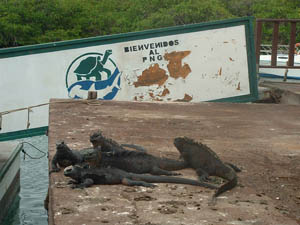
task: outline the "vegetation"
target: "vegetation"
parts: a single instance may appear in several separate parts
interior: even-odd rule
[[[143,30],[171,26],[232,18],[236,17],[251,16],[258,18],[300,18],[300,1],[289,0],[184,0],[102,0],[0,0],[0,47],[10,47],[73,39]],[[285,45],[289,38],[288,26],[281,26],[280,30],[282,34],[279,40]],[[265,37],[264,41],[270,41],[272,30],[269,26],[264,26]],[[298,41],[300,41],[300,36],[298,35]]]

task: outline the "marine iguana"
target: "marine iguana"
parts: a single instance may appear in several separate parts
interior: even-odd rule
[[[178,137],[174,139],[174,144],[179,151],[184,160],[188,163],[188,166],[196,170],[200,181],[206,180],[209,176],[218,176],[229,181],[223,185],[217,190],[213,196],[213,199],[218,196],[222,193],[233,188],[237,185],[237,177],[236,172],[241,171],[237,167],[232,164],[222,162],[215,152],[205,145],[201,143],[196,142],[192,139],[185,137]]]
[[[157,176],[142,174],[129,173],[123,170],[116,168],[82,168],[76,165],[74,166],[65,168],[64,175],[71,178],[75,180],[73,188],[83,188],[91,186],[94,184],[121,184],[129,186],[135,186],[154,187],[156,186],[150,183],[167,183],[186,184],[205,187],[207,188],[216,189],[217,187],[211,184],[205,183],[190,179],[175,177],[161,176]]]
[[[91,163],[95,164],[97,162],[91,162],[94,160],[98,161],[98,157],[97,157],[93,148],[86,148],[79,151],[73,150],[72,150],[64,145],[66,145],[64,141],[60,141],[56,143],[56,148],[57,150],[51,162],[51,169],[50,173],[52,172],[56,172],[60,171],[60,169],[57,165],[57,164],[61,167],[66,167],[72,165],[78,164],[82,164],[86,163],[86,159],[87,160]],[[125,151],[127,150],[123,147],[126,147],[134,149],[141,151],[146,151],[143,147],[131,144],[123,144],[119,145],[118,143],[119,149],[117,150],[121,151]]]
[[[65,145],[64,141],[61,141],[56,143],[56,148],[57,150],[51,162],[51,166],[52,168],[50,172],[56,172],[60,171],[60,169],[57,165],[57,164],[61,167],[66,167],[71,165],[80,164],[84,162],[85,161],[84,156],[88,154],[94,154],[94,150],[92,149],[84,149],[80,151],[75,151],[68,148],[65,148],[66,143]]]
[[[95,134],[91,135],[90,141],[93,143],[94,149],[101,149],[101,160],[99,161],[99,157],[96,155],[94,150],[90,149],[86,149],[78,151],[73,151],[63,142],[57,143],[57,152],[52,161],[52,171],[59,171],[59,168],[57,168],[56,163],[65,167],[67,166],[85,162],[90,163],[92,160],[94,165],[96,159],[100,162],[97,167],[105,167],[110,166],[122,169],[128,172],[132,172],[140,174],[143,173],[150,173],[154,175],[178,175],[180,173],[170,172],[174,170],[178,170],[186,168],[186,163],[182,160],[175,160],[164,158],[156,157],[145,152],[137,151],[131,151],[127,150],[120,145],[116,142],[110,139],[104,137],[100,131]],[[59,163],[64,161],[65,163]],[[68,164],[65,162],[67,160]]]
[[[180,170],[186,168],[186,162],[183,160],[175,160],[166,158],[162,158],[154,156],[145,152],[137,151],[132,151],[124,149],[115,151],[106,151],[102,152],[102,147],[98,146],[89,153],[91,154],[85,154],[82,162],[93,164],[93,167],[113,167],[121,169],[126,171],[135,173],[139,174],[148,173],[155,175],[168,175],[170,176],[179,175],[181,174],[172,171],[176,170]],[[59,146],[58,151],[70,153],[67,155],[69,158],[69,154],[74,152],[62,141]],[[81,161],[77,162],[81,164]],[[81,150],[77,152],[84,151]],[[61,161],[63,158],[60,158]],[[76,163],[71,164],[75,165]],[[87,151],[88,149],[84,150]]]
[[[90,141],[92,144],[94,148],[101,147],[101,151],[104,152],[109,152],[112,154],[125,150],[124,147],[130,148],[136,150],[143,151],[141,152],[146,152],[146,149],[141,146],[130,144],[120,144],[113,140],[105,137],[102,134],[101,130],[99,130],[90,135]]]
[[[179,170],[186,168],[186,162],[182,160],[174,160],[166,158],[162,158],[151,155],[146,153],[145,151],[141,152],[124,150],[117,142],[111,139],[105,137],[100,130],[90,135],[90,140],[95,150],[101,148],[102,155],[101,164],[105,167],[110,166],[118,168],[126,171],[140,174],[145,173],[149,173],[155,175],[167,175],[171,176],[176,175],[180,175],[180,173],[172,172],[170,171]]]

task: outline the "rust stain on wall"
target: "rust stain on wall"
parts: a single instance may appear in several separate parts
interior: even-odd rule
[[[156,98],[152,100],[159,101],[163,101],[163,99],[157,98]]]
[[[138,81],[133,83],[135,87],[144,86],[150,86],[156,84],[160,85],[159,86],[163,85],[168,78],[167,74],[166,76],[166,71],[160,68],[158,64],[153,64],[155,65],[151,66],[147,69],[142,72],[142,75],[138,76]]]
[[[180,102],[190,102],[193,98],[189,95],[185,93],[184,98],[182,99],[178,99],[175,101]]]
[[[240,82],[239,82],[237,87],[236,90],[241,90],[240,86]]]
[[[176,79],[180,77],[185,78],[186,78],[191,71],[191,69],[189,65],[188,64],[184,64],[182,67],[182,59],[191,53],[191,51],[178,51],[180,52],[175,51],[174,52],[168,53],[167,52],[164,56],[164,59],[169,61],[167,67],[171,77],[175,78]]]
[[[218,72],[218,76],[219,74],[221,77],[222,73],[222,68],[221,66]]]
[[[140,101],[144,99],[144,96],[142,95],[138,96],[134,96],[134,101]]]
[[[170,94],[170,93],[169,89],[165,88],[160,96],[163,97],[169,94]]]

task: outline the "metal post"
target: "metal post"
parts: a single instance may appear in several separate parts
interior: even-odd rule
[[[277,57],[278,41],[279,26],[279,22],[277,21],[276,21],[274,23],[273,35],[272,44],[272,51],[271,62],[271,66],[276,66],[277,64]]]
[[[289,51],[289,55],[288,66],[294,66],[294,56],[296,40],[296,22],[291,22],[291,27],[290,38]]]
[[[262,34],[262,23],[261,21],[257,21],[256,26],[256,64],[259,65],[260,53],[261,42]]]
[[[88,100],[97,99],[97,92],[95,91],[88,91],[88,99],[87,97]]]

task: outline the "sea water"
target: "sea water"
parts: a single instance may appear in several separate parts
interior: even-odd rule
[[[48,137],[46,135],[27,138],[15,140],[21,143],[23,142],[23,148],[27,154],[35,158],[43,157],[39,159],[32,159],[26,155],[24,160],[24,155],[21,151],[20,158],[21,156],[20,175],[20,191],[13,204],[9,213],[4,220],[4,225],[48,225],[48,219],[47,212],[44,208],[44,200],[46,197],[48,189],[48,180],[49,182],[48,173]],[[24,142],[27,142],[33,145],[40,150],[46,153],[46,156],[30,145]]]

